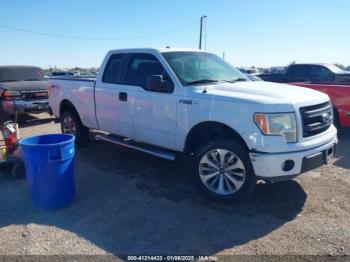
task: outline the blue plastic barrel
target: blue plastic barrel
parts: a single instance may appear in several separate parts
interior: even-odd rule
[[[49,135],[43,135],[25,138],[20,141],[21,154],[24,162],[27,178],[29,182],[31,198],[34,207],[43,210],[53,210],[65,207],[69,205],[74,201],[75,195],[74,164],[75,149],[74,145],[75,137],[68,134],[51,134]]]

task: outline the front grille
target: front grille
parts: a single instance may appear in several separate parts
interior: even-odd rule
[[[303,107],[299,108],[300,112],[302,121],[303,131],[303,137],[308,137],[316,135],[321,133],[325,131],[332,125],[333,121],[333,110],[332,105],[328,102],[321,104]]]
[[[41,100],[48,99],[48,92],[46,91],[37,91],[33,92],[22,92],[22,99],[25,100]]]

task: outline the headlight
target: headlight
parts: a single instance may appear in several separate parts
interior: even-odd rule
[[[297,132],[295,114],[293,113],[286,113],[280,114],[276,113],[265,114],[261,113],[257,113],[254,117],[255,122],[261,130],[263,134],[268,135],[279,135],[284,138],[286,142],[297,142]]]
[[[20,97],[21,93],[17,91],[5,91],[2,94],[2,98],[3,96],[4,100],[16,100],[20,99]]]

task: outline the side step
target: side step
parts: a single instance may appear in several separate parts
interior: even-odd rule
[[[176,157],[176,153],[172,151],[154,146],[149,145],[141,143],[139,143],[130,139],[121,137],[114,135],[108,134],[104,134],[106,135],[100,135],[96,136],[96,139],[122,146],[140,151],[157,157],[172,161],[174,161]]]

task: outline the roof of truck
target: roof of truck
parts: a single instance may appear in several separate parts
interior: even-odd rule
[[[167,52],[182,52],[189,51],[200,52],[204,52],[203,50],[186,48],[176,48],[166,47],[164,48],[134,48],[120,49],[110,50],[110,52],[124,52],[122,53],[131,52],[147,52],[154,51],[162,53]]]
[[[296,63],[294,64],[290,64],[293,65],[315,65],[324,66],[331,65],[331,63]]]

